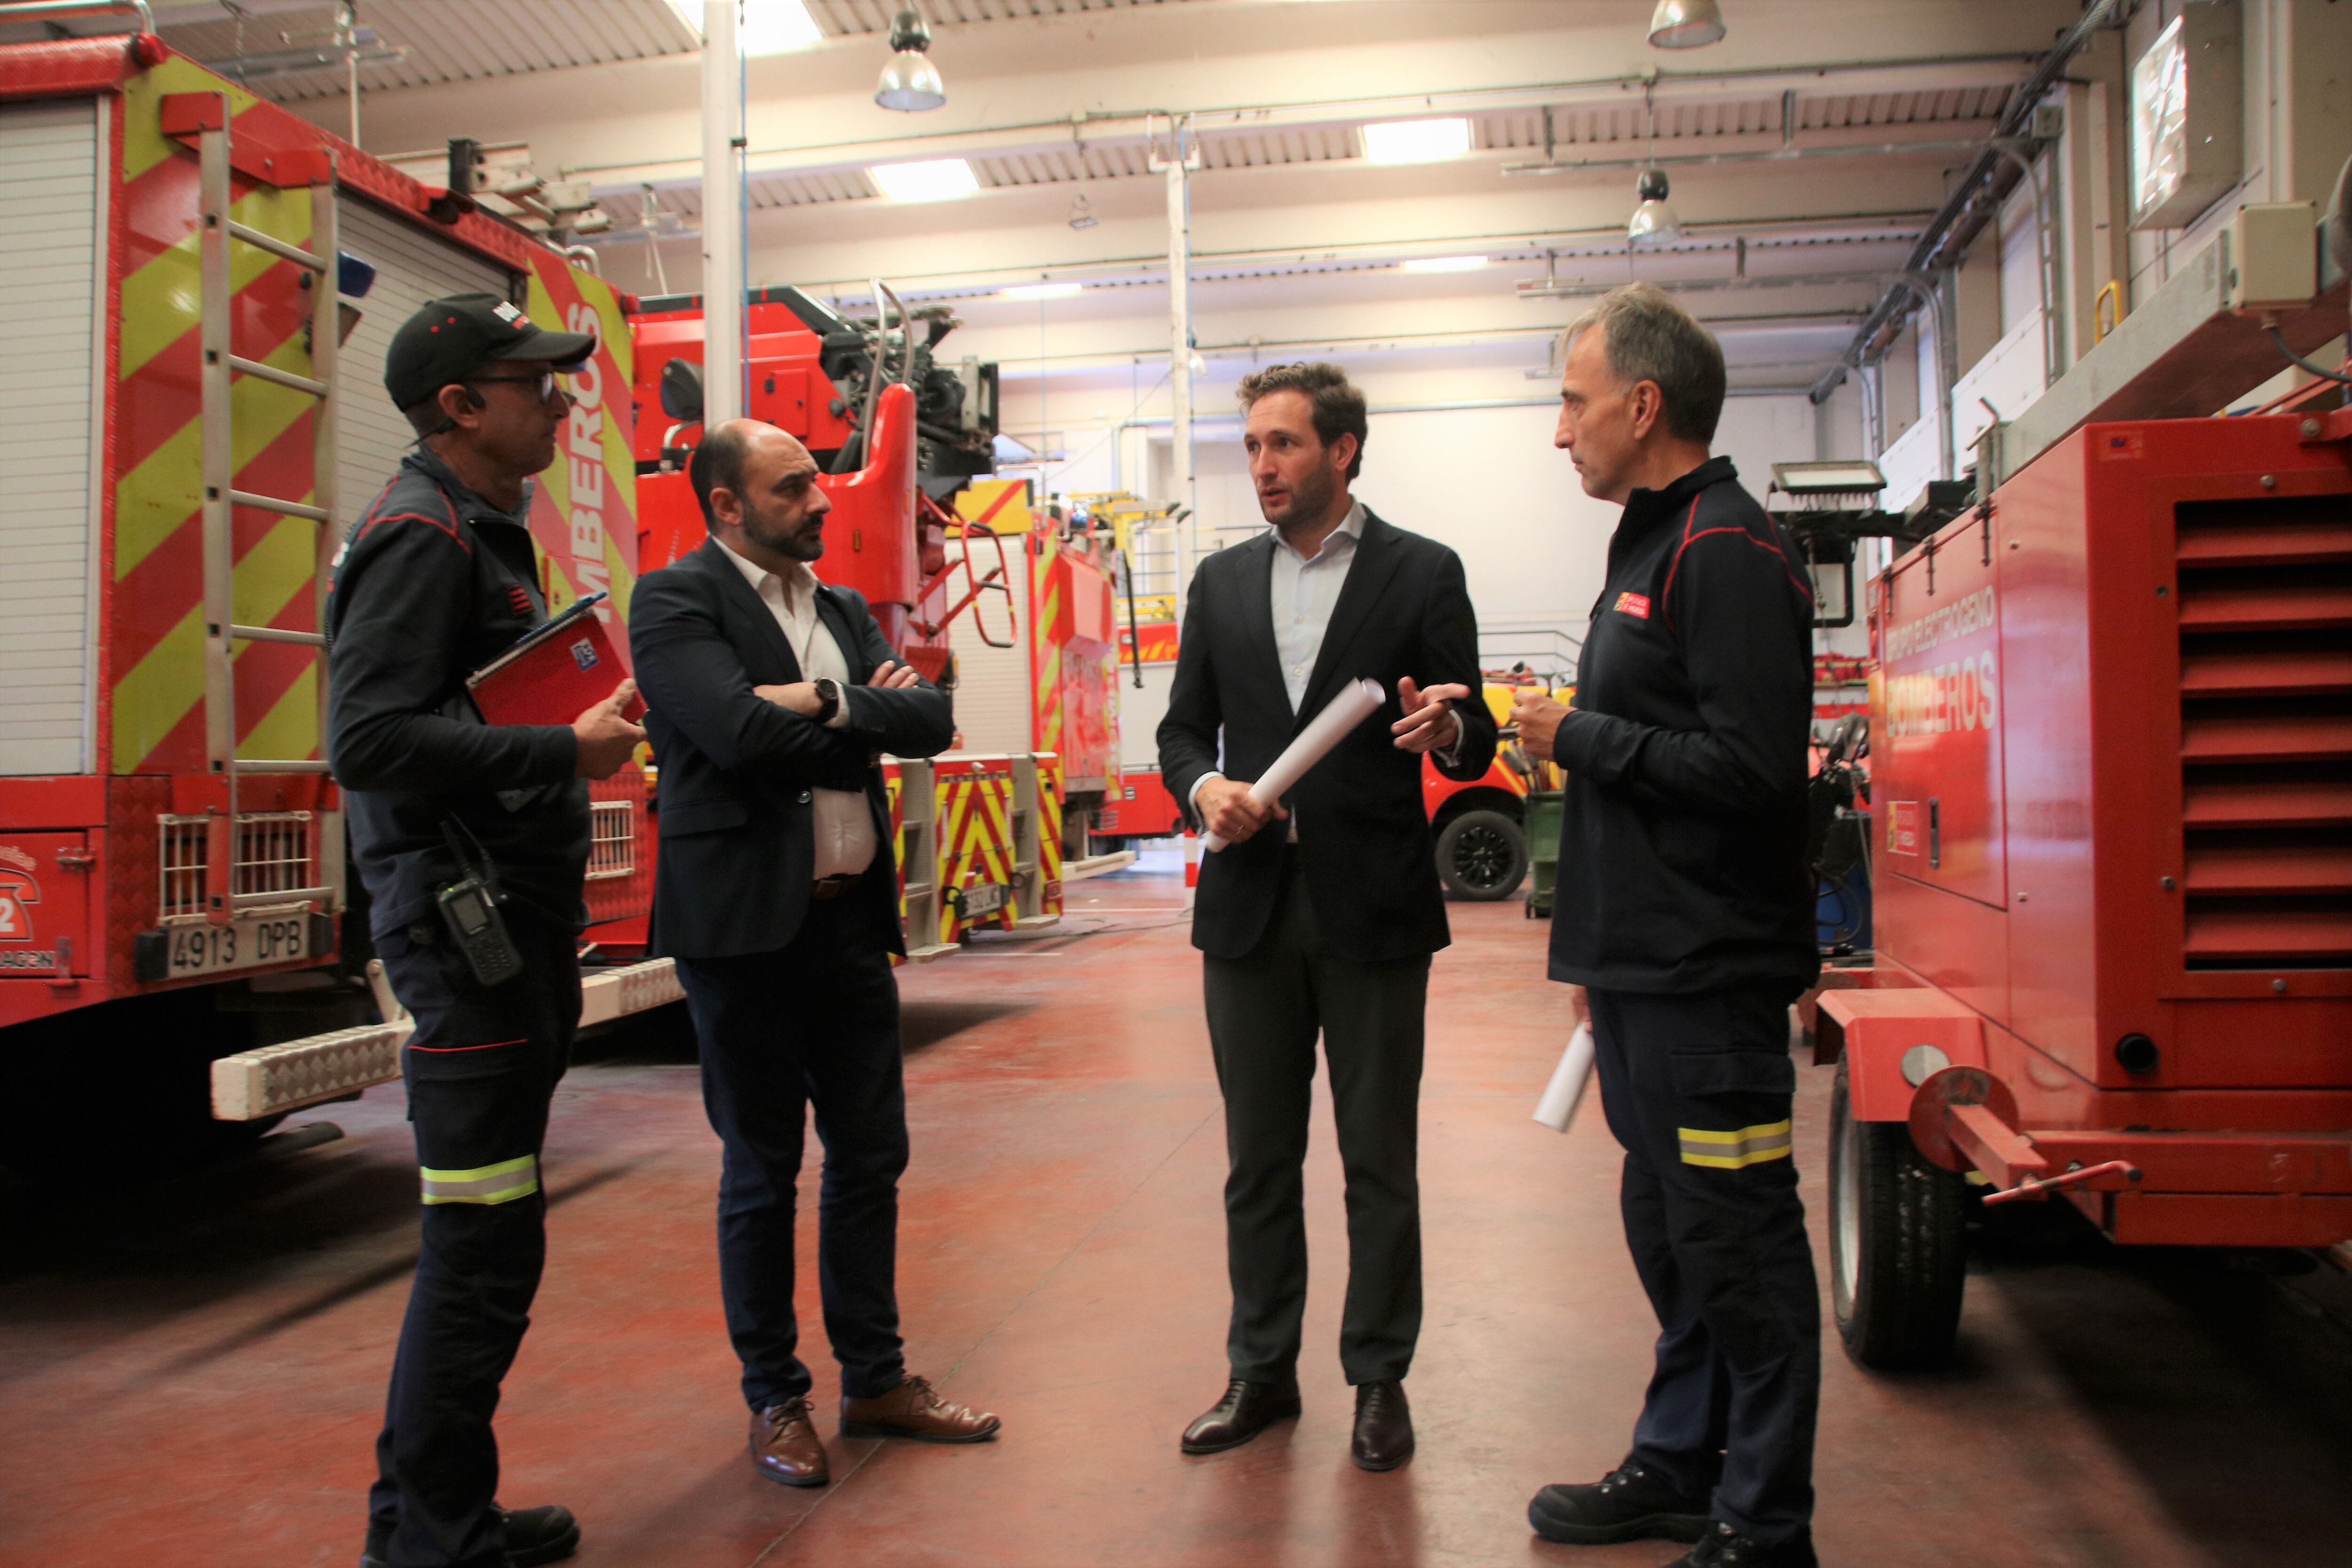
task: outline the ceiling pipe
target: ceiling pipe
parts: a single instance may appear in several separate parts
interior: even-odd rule
[[[1311,267],[1360,260],[1367,269],[1403,258],[1406,254],[1455,255],[1481,249],[1502,259],[1523,254],[1530,261],[1545,252],[1622,256],[1625,234],[1621,224],[1546,233],[1488,234],[1319,247],[1192,252],[1193,280],[1224,280],[1214,274],[1246,267]],[[991,293],[1005,284],[1046,280],[1164,286],[1165,252],[1072,260],[1040,268],[1033,266],[929,274],[894,274],[907,298],[928,297],[961,289]],[[1901,226],[1899,233],[1854,235],[1850,243],[1878,244],[1906,240],[1929,214],[1926,210],[1814,215],[1789,218],[1686,224],[1684,247],[1762,245],[1782,236],[1795,244],[1806,243],[1821,231],[1880,224]],[[863,288],[863,278],[803,279],[798,285],[813,294],[829,296]],[[1098,270],[1110,268],[1139,269],[1106,278]]]
[[[1926,275],[1949,267],[1996,216],[2001,202],[2019,181],[2011,152],[1988,144],[1961,180],[1915,248],[1904,270]],[[2078,20],[2042,59],[2002,116],[1994,142],[2016,142],[2025,136],[2042,97],[2061,78],[2071,60],[2116,9],[2116,0],[2090,0]],[[1838,363],[1813,385],[1811,395],[1815,405],[1824,402],[1853,369],[1881,355],[1908,313],[1905,301],[1916,291],[1906,283],[1892,284]]]
[[[1539,110],[1549,95],[1629,91],[1653,85],[1663,93],[1679,88],[1734,87],[1746,82],[1813,85],[1844,77],[1910,70],[1926,71],[2020,64],[2036,58],[2011,52],[1834,62],[1816,67],[1706,70],[1665,70],[1529,83],[1402,98],[1354,98],[1215,106],[1192,110],[1150,107],[1086,111],[1088,145],[1119,135],[1108,127],[1123,121],[1136,126],[1124,139],[1139,144],[1147,140],[1146,126],[1174,114],[1190,114],[1197,135],[1229,127],[1210,122],[1230,119],[1232,130],[1265,127],[1267,116],[1320,115],[1331,120],[1486,112],[1517,108]],[[756,169],[756,174],[809,173],[865,161],[887,161],[934,143],[1031,132],[1048,132],[1056,146],[1064,143],[1071,132],[1071,118],[1066,116],[918,132],[895,136],[751,149],[749,158],[855,153],[857,156],[775,169]],[[559,174],[568,178],[677,165],[675,178],[691,179],[690,159],[677,158],[563,165]],[[975,148],[972,155],[1019,150]],[[1320,122],[1297,119],[1292,125]]]
[[[1789,162],[1836,157],[1885,156],[1909,153],[1982,153],[1990,143],[1981,139],[1955,140],[1948,139],[1819,146],[1783,146],[1709,153],[1668,154],[1663,157],[1559,160],[1503,165],[1504,175],[1543,175],[1593,171],[1605,172],[1663,166],[1705,166],[1719,164]]]

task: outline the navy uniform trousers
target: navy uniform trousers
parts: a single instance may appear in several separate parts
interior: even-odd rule
[[[539,1165],[551,1094],[566,1068],[583,1001],[574,933],[509,904],[502,911],[525,963],[522,973],[495,987],[482,987],[436,923],[386,933],[376,942],[394,994],[416,1020],[402,1064],[422,1178],[421,1251],[394,1361],[370,1502],[369,1552],[397,1568],[495,1568],[505,1562],[503,1523],[493,1506],[499,1465],[491,1424],[502,1380],[520,1344],[543,1265],[545,1203]]]
[[[1621,1198],[1629,1248],[1661,1326],[1654,1373],[1628,1460],[1665,1475],[1685,1497],[1712,1496],[1711,1516],[1766,1544],[1809,1536],[1812,1508],[1811,1463],[1820,1380],[1820,1324],[1816,1279],[1790,1148],[1795,1068],[1789,1053],[1789,985],[1776,983],[1680,995],[1589,990],[1601,1094],[1609,1127],[1624,1150]]]
[[[723,1306],[747,1403],[754,1413],[809,1393],[812,1374],[798,1354],[794,1251],[796,1190],[810,1105],[824,1152],[818,1207],[819,1289],[824,1325],[847,1397],[877,1398],[904,1380],[895,1278],[898,1181],[908,1161],[898,995],[889,957],[856,898],[812,902],[793,941],[773,952],[718,958],[677,958],[677,967],[697,1032],[706,1111],[724,1147],[717,1226]]]

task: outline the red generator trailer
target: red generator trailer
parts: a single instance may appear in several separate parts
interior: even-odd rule
[[[1817,1060],[1836,1060],[1830,1171],[1833,1305],[1848,1352],[1874,1367],[1933,1363],[1953,1343],[1962,1290],[1964,1207],[1972,1184],[1987,1203],[2064,1202],[2117,1244],[2321,1248],[2352,1238],[2352,409],[2328,415],[2182,419],[2081,426],[1883,573],[1872,591],[1875,965],[1821,994]]]

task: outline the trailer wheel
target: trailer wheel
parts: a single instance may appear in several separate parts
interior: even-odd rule
[[[1505,899],[1518,888],[1527,872],[1528,858],[1521,826],[1501,811],[1470,809],[1447,821],[1436,839],[1437,868],[1445,886],[1459,900],[1490,901]]]
[[[1847,1068],[1840,1063],[1831,1101],[1830,1247],[1833,1313],[1848,1355],[1865,1367],[1885,1370],[1930,1366],[1948,1357],[1955,1340],[1963,1289],[1965,1184],[1961,1176],[1931,1164],[1917,1152],[1906,1123],[1857,1121],[1850,1113]]]

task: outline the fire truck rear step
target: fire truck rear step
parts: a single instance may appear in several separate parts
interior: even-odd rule
[[[370,964],[370,976],[382,1009],[395,1016],[385,1024],[341,1029],[222,1058],[212,1063],[212,1101],[215,1120],[251,1121],[352,1095],[358,1090],[397,1080],[401,1076],[400,1050],[414,1029],[413,1020],[391,999],[378,963]],[[582,1026],[601,1024],[683,1000],[684,993],[669,957],[587,974],[583,983]]]

